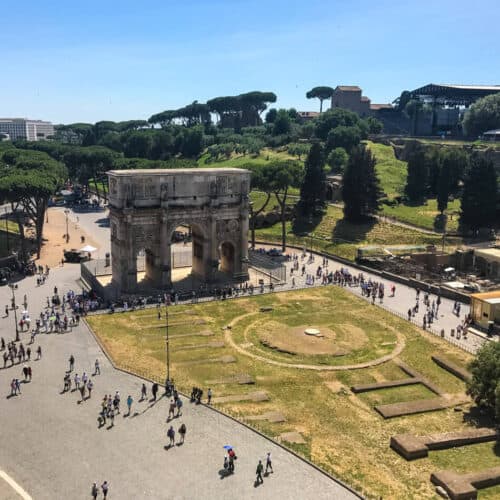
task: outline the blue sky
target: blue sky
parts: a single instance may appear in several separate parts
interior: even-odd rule
[[[500,1],[484,0],[476,4],[463,0],[381,0],[375,1],[295,0],[211,0],[155,1],[103,0],[95,1],[26,0],[3,5],[0,20],[0,43],[2,76],[0,90],[0,116],[23,116],[63,123],[146,118],[160,110],[177,108],[195,100],[202,102],[215,96],[236,94],[253,90],[273,91],[278,95],[278,107],[295,107],[300,110],[318,110],[318,101],[305,99],[306,91],[317,85],[357,84],[375,102],[390,102],[405,89],[412,89],[427,83],[459,83],[500,84],[500,52],[497,38],[500,21]]]

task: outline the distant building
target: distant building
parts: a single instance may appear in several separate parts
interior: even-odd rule
[[[370,99],[367,97],[362,95],[362,89],[358,86],[346,86],[337,86],[334,91],[331,101],[331,109],[339,108],[346,109],[355,112],[363,117],[370,115]]]
[[[471,306],[470,310],[474,324],[493,332],[497,328],[500,326],[500,291],[472,294],[471,297]]]
[[[309,111],[298,111],[297,113],[301,120],[305,122],[305,121],[309,121],[319,116],[320,113],[319,112]]]
[[[483,140],[494,141],[500,141],[500,129],[496,129],[494,130],[490,130],[483,133]]]
[[[52,123],[47,121],[23,119],[24,118],[0,118],[0,134],[7,134],[11,140],[24,140],[33,141],[44,140],[54,135],[54,127]]]

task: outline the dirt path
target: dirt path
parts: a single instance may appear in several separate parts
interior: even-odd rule
[[[77,223],[73,222],[69,218],[68,227],[70,238],[68,243],[66,243],[65,235],[66,231],[66,217],[63,211],[57,209],[49,208],[47,212],[48,222],[45,223],[43,235],[44,239],[40,259],[35,260],[37,265],[46,265],[53,267],[60,265],[64,250],[69,249],[78,249],[87,244],[99,248],[99,246]],[[85,243],[81,243],[81,236],[85,237]]]

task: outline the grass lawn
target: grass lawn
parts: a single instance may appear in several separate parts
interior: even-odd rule
[[[10,254],[13,250],[17,250],[19,243],[19,231],[18,224],[12,221],[8,220],[7,223],[7,231],[5,225],[5,219],[0,219],[0,257],[4,257]],[[8,240],[8,246],[7,243],[7,238]]]
[[[442,241],[441,237],[422,233],[418,231],[376,220],[362,224],[352,224],[343,220],[342,209],[334,206],[328,206],[326,214],[313,230],[313,243],[314,249],[325,251],[335,255],[354,260],[357,247],[367,245],[427,245],[431,244],[440,245]],[[311,236],[305,236],[309,228],[296,227],[292,228],[292,223],[287,223],[287,236],[289,244],[310,247]],[[271,227],[257,230],[256,235],[257,239],[280,243],[281,239],[281,224],[276,224]],[[460,240],[456,238],[447,238],[447,244],[451,247],[460,245]]]
[[[411,206],[402,204],[392,207],[382,204],[381,206],[383,214],[401,221],[431,230],[435,229],[434,223],[436,217],[439,213],[436,199],[428,199],[425,204],[417,206]],[[460,212],[460,200],[456,198],[453,202],[449,202],[447,212],[448,216],[447,227],[447,231],[457,231]]]
[[[393,147],[367,141],[367,145],[373,153],[377,160],[376,168],[382,190],[389,199],[393,199],[404,194],[407,174],[407,162],[396,159]],[[383,204],[381,206],[381,213],[405,223],[412,224],[426,229],[435,230],[435,220],[438,213],[436,199],[430,199],[422,205],[416,206],[412,206],[401,204],[393,207]],[[448,214],[447,231],[455,231],[458,229],[458,225],[460,210],[460,200],[456,199],[448,204],[448,208],[446,212]]]
[[[380,185],[382,190],[388,198],[392,199],[403,194],[407,175],[407,163],[396,158],[392,147],[377,143],[367,141],[367,147],[371,150],[377,161],[376,167],[376,171],[380,181]]]
[[[216,406],[275,438],[284,432],[297,431],[304,437],[306,444],[292,446],[297,451],[350,484],[369,498],[436,498],[429,479],[430,473],[445,466],[466,471],[500,464],[492,444],[463,448],[464,458],[454,464],[454,451],[436,452],[426,459],[407,462],[389,448],[390,435],[406,432],[425,434],[465,429],[464,414],[450,409],[384,421],[372,408],[373,404],[427,398],[432,396],[422,385],[403,387],[356,396],[347,389],[353,384],[407,378],[393,360],[371,368],[335,371],[301,369],[290,366],[296,364],[319,364],[325,368],[374,359],[394,349],[398,340],[406,342],[400,358],[449,394],[464,392],[464,384],[431,361],[431,354],[442,355],[463,366],[471,359],[470,355],[337,287],[327,287],[209,303],[170,307],[171,367],[174,379],[183,392],[189,393],[192,386],[211,387],[215,397],[241,395],[256,391],[266,391],[269,401],[215,402]],[[88,316],[87,320],[118,365],[161,380],[165,378],[165,320],[158,320],[156,309],[121,314]],[[286,422],[280,423],[249,419],[270,411],[283,413]],[[333,347],[340,345],[346,352],[328,357],[313,350],[328,344],[333,339]],[[304,326],[315,326],[324,332],[325,339],[312,339],[298,334]],[[244,373],[256,383],[250,386],[238,384],[236,379]],[[295,355],[281,347],[277,349],[273,342],[289,342]],[[273,312],[260,313],[261,306],[273,306]],[[270,365],[269,360],[279,361],[283,366]],[[231,323],[231,331],[222,328]]]

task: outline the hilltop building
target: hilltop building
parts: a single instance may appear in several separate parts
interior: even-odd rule
[[[23,119],[24,118],[0,118],[0,134],[4,135],[6,134],[12,140],[22,140],[35,141],[48,139],[54,135],[54,127],[52,123],[47,121]]]

